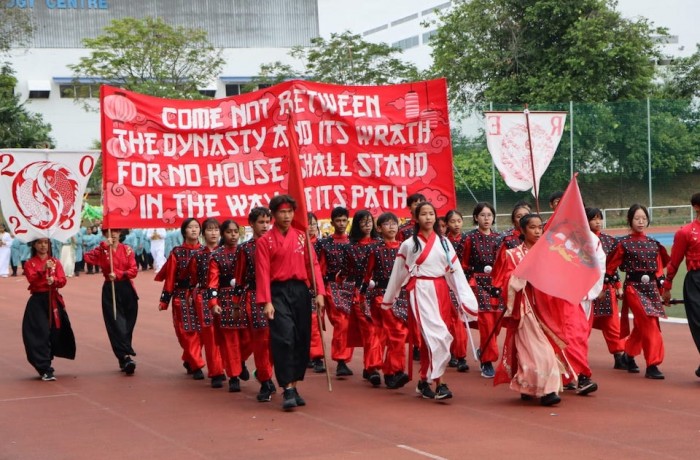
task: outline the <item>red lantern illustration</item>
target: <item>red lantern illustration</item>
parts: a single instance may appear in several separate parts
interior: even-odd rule
[[[405,94],[405,115],[407,119],[413,119],[418,118],[419,114],[419,101],[418,96],[416,92],[411,90]]]

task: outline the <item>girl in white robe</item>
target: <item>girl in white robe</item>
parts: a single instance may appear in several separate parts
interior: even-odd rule
[[[414,236],[404,241],[399,250],[383,300],[382,308],[390,309],[404,285],[409,295],[411,309],[410,322],[412,331],[419,331],[421,352],[420,379],[416,391],[423,397],[429,399],[450,399],[453,395],[442,378],[450,359],[450,348],[453,338],[447,326],[451,320],[452,301],[450,295],[450,289],[455,293],[460,303],[460,315],[465,322],[476,320],[478,304],[467,282],[452,244],[440,235],[435,207],[430,203],[424,202],[415,207],[414,216],[416,222]],[[435,381],[436,385],[435,393],[430,387],[430,381]]]
[[[4,225],[0,223],[0,277],[8,277],[10,272],[11,247],[13,239],[9,232],[7,232]]]

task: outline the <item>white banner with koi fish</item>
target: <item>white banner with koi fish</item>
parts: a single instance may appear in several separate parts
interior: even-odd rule
[[[77,233],[80,229],[83,195],[100,153],[99,151],[66,151],[19,149],[0,150],[0,203],[4,217],[15,237],[27,243],[39,238],[53,238],[64,242]]]

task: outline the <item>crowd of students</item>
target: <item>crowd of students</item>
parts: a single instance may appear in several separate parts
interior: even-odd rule
[[[239,245],[241,229],[235,221],[185,219],[180,229],[181,243],[171,246],[167,257],[156,248],[153,263],[163,287],[158,309],[170,310],[184,368],[196,381],[205,379],[204,368],[212,387],[238,392],[251,375],[245,364],[252,355],[259,388],[256,400],[267,403],[278,392],[272,376],[282,390],[282,407],[287,410],[306,404],[297,387],[308,368],[318,373],[328,372],[319,325],[326,316],[333,327],[329,357],[335,364],[335,376],[343,380],[353,375],[352,362],[355,347],[363,348],[362,378],[369,385],[396,391],[413,379],[412,365],[407,365],[406,352],[411,349],[419,362],[416,391],[424,399],[442,400],[454,397],[445,379],[448,366],[468,372],[467,353],[472,328],[479,331],[478,361],[481,377],[508,384],[524,400],[536,399],[544,406],[558,404],[564,388],[583,396],[598,390],[588,363],[588,341],[592,329],[601,329],[615,368],[631,373],[641,372],[635,358],[644,356],[646,378],[663,380],[664,345],[659,324],[675,273],[685,256],[688,267],[684,295],[691,333],[700,352],[700,242],[700,219],[678,231],[670,257],[662,244],[645,234],[650,219],[646,207],[636,204],[628,210],[629,235],[616,239],[602,232],[602,211],[586,208],[590,229],[600,240],[600,281],[578,305],[548,295],[512,274],[543,233],[543,220],[524,202],[516,204],[511,212],[512,228],[500,234],[492,230],[496,212],[490,203],[477,203],[472,214],[473,231],[463,231],[463,215],[452,209],[441,221],[434,206],[418,193],[406,200],[412,219],[400,226],[398,216],[388,212],[375,217],[367,209],[354,212],[349,232],[350,210],[339,206],[331,211],[332,234],[319,239],[317,218],[310,213],[308,233],[291,226],[297,203],[287,195],[276,196],[267,208],[253,208],[247,218],[253,237]],[[33,241],[32,253],[24,268],[32,294],[25,313],[22,332],[29,361],[44,380],[54,380],[51,356],[74,357],[75,343],[59,290],[67,280],[61,261],[52,256],[48,239]],[[138,297],[132,281],[140,268],[148,268],[148,258],[136,259],[145,249],[138,238],[113,229],[103,231],[104,240],[81,256],[86,263],[103,273],[102,307],[105,325],[118,366],[127,375],[134,375],[136,367],[132,338],[138,312]],[[153,229],[142,232],[154,247],[165,241],[167,232]],[[700,216],[700,193],[690,198],[693,207]],[[501,353],[497,341],[503,327],[507,331]],[[562,194],[554,194],[549,201],[554,209]],[[629,329],[628,310],[634,314],[633,327]],[[617,270],[627,273],[622,283]]]

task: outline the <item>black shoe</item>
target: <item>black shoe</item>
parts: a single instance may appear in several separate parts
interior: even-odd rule
[[[700,377],[700,366],[696,369],[695,374],[698,377]]]
[[[584,396],[596,391],[597,392],[598,386],[595,382],[591,381],[589,377],[582,375],[578,375],[578,385],[576,390],[576,394]]]
[[[307,405],[306,404],[305,400],[299,395],[298,391],[295,386],[293,389],[295,397],[296,405],[300,407],[303,406]]]
[[[293,388],[285,388],[283,394],[283,399],[282,406],[284,410],[288,410],[292,409],[297,406],[296,394]]]
[[[258,402],[269,402],[273,394],[275,393],[276,389],[271,379],[262,383],[260,390],[256,398]]]
[[[193,372],[192,375],[194,380],[203,380],[205,377],[201,368]]]
[[[457,362],[457,371],[463,373],[469,371],[469,366],[465,358],[459,358]]]
[[[452,356],[448,363],[448,367],[452,368],[456,368],[458,365],[458,359]]]
[[[56,379],[55,375],[53,370],[48,370],[41,375],[41,380],[44,381],[55,381]]]
[[[413,352],[412,356],[414,361],[420,361],[420,351],[419,347],[415,346],[413,348]]]
[[[624,357],[624,353],[620,352],[616,352],[618,353],[614,353],[614,369],[621,370],[626,370],[628,369],[626,363],[626,362],[623,357]]]
[[[451,399],[453,396],[452,392],[449,389],[445,383],[438,384],[435,393],[435,400]]]
[[[314,360],[310,360],[307,364],[307,369],[312,369],[314,366]]]
[[[211,387],[214,388],[222,388],[223,384],[226,379],[227,378],[223,375],[216,375],[211,378]]]
[[[319,358],[312,360],[312,365],[314,373],[324,373],[326,370],[323,359]]]
[[[622,359],[625,364],[626,368],[629,373],[639,373],[640,369],[635,361],[634,357],[631,356],[625,353],[623,353]]]
[[[481,364],[481,376],[484,378],[490,379],[495,377],[495,371],[491,362],[486,362]]]
[[[424,399],[435,399],[435,394],[430,387],[430,384],[425,380],[420,380],[417,385],[416,389],[416,393],[420,394]]]
[[[576,384],[575,384],[572,382],[568,383],[563,386],[563,389],[568,391],[572,390],[576,390],[577,388]]]
[[[336,372],[336,376],[338,377],[351,376],[353,375],[353,371],[347,366],[344,360],[339,360],[337,365]]]
[[[552,392],[540,398],[540,404],[544,406],[551,406],[557,404],[561,401],[561,399],[556,393]]]
[[[242,366],[242,370],[239,376],[240,380],[247,381],[250,379],[250,374],[248,369],[244,362],[243,364]]]
[[[376,371],[371,371],[367,379],[374,387],[377,387],[381,385],[381,377],[378,371],[374,370]]]
[[[658,379],[656,380],[665,379],[664,374],[660,371],[656,365],[646,367],[645,378],[652,379]]]
[[[185,362],[183,362],[183,366],[186,370],[187,375],[192,375],[194,372],[190,366],[189,363]]]
[[[521,392],[520,397],[520,399],[523,401],[531,401],[533,398],[533,396],[526,394],[522,394]]]
[[[228,391],[231,392],[240,392],[241,390],[240,383],[240,379],[237,377],[233,377],[229,379]]]
[[[135,361],[128,356],[124,358],[124,362],[123,371],[124,371],[126,375],[133,375],[135,371],[136,365]]]
[[[398,389],[406,385],[409,380],[409,376],[404,372],[400,371],[395,374],[387,375],[384,376],[385,385],[389,389]]]

